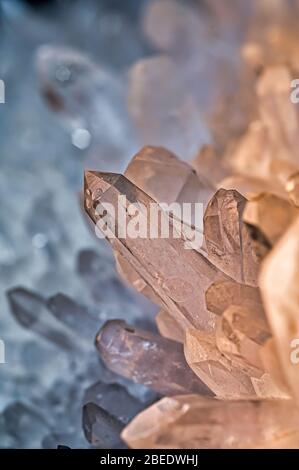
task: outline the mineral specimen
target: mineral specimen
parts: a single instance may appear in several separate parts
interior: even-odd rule
[[[186,332],[184,349],[187,362],[196,375],[212,390],[217,397],[223,398],[237,398],[256,395],[250,378],[221,353],[217,347],[215,335],[212,333],[201,332],[193,329]]]
[[[266,193],[262,193],[251,199],[246,205],[243,216],[244,222],[254,227],[261,232],[262,236],[266,239],[270,246],[274,245],[284,233],[294,220],[298,217],[299,213],[298,209],[291,203],[287,200],[277,196],[277,195]]]
[[[173,153],[162,147],[146,146],[133,157],[125,172],[125,177],[146,193],[153,199],[159,202],[170,204],[174,202],[183,203],[193,203],[198,202],[206,205],[214,193],[213,185],[204,177],[198,173],[187,163],[177,158]]]
[[[237,281],[243,283],[255,286],[257,282],[257,275],[259,264],[248,229],[242,221],[242,217],[246,202],[246,199],[236,191],[219,189],[209,203],[204,216],[204,231],[206,246],[209,258],[218,268]]]
[[[109,223],[105,225],[106,236],[114,249],[127,259],[132,267],[146,283],[150,285],[160,299],[161,306],[169,312],[184,329],[188,326],[193,326],[207,330],[213,330],[215,326],[215,316],[206,310],[204,304],[204,290],[214,281],[227,278],[227,276],[218,269],[204,256],[194,250],[187,249],[182,234],[177,234],[171,217],[164,211],[159,212],[162,219],[162,223],[169,227],[168,237],[152,235],[153,231],[159,231],[159,224],[150,218],[150,211],[153,200],[122,175],[93,172],[85,172],[85,209],[95,224],[99,223],[101,218],[97,212],[104,211]],[[120,207],[123,212],[121,217],[115,217],[119,212],[120,196],[126,196],[126,200],[138,210],[138,222],[146,229],[142,237],[138,236],[130,237],[126,230],[130,223],[135,225],[134,217],[127,212],[124,207]],[[152,231],[148,234],[148,225],[150,221]]]
[[[206,303],[207,309],[217,315],[221,315],[224,311],[232,305],[238,306],[242,305],[243,307],[251,309],[263,316],[264,312],[261,296],[258,288],[228,280],[229,281],[222,281],[211,284],[207,290],[205,295],[206,297]]]
[[[269,328],[263,316],[260,316],[258,312],[252,309],[247,309],[242,306],[231,305],[224,312],[217,322],[216,337],[216,341],[219,351],[225,355],[232,363],[236,367],[251,377],[256,377],[260,378],[264,371],[260,355],[260,350],[262,346],[270,336]]]
[[[0,447],[101,448],[125,447],[119,433],[133,419],[122,434],[130,447],[191,448],[298,447],[298,281],[299,131],[298,28],[299,1],[276,0],[206,0],[187,2],[174,0],[51,2],[55,7],[45,21],[19,1],[17,10],[6,1],[0,1],[1,65],[9,87],[9,106],[2,106],[0,194],[3,201],[0,217],[0,279],[16,324],[7,314],[7,302],[1,302],[0,330],[9,362],[1,365],[0,400]],[[120,172],[135,153],[123,176],[93,172],[86,173],[85,207],[96,226],[97,236],[102,228],[112,245],[118,271],[121,277],[155,305],[126,287],[116,275],[113,257],[90,230],[86,231],[77,202],[83,167]],[[125,227],[143,225],[151,203],[159,207],[159,216],[174,232],[165,238],[121,236]],[[196,209],[184,215],[166,210],[165,204],[203,203],[206,216]],[[142,409],[157,400],[157,394],[141,384],[150,386],[164,394],[193,394],[166,398],[134,418]],[[63,124],[60,130],[37,96],[38,80],[44,100]],[[108,322],[96,339],[104,364],[94,349],[94,334],[109,319],[126,319],[126,324]],[[120,207],[124,218],[113,212],[119,196],[128,198]],[[150,220],[145,229],[159,232],[159,222]],[[121,463],[117,458],[102,458],[101,463]],[[89,442],[84,439],[80,418],[83,405],[83,427]],[[68,47],[41,44],[64,44],[67,37]],[[200,395],[217,395],[209,400]],[[22,120],[17,139],[15,130]],[[37,64],[37,75],[30,65]]]
[[[168,449],[187,449],[216,448],[228,449],[245,448],[297,448],[299,444],[299,435],[298,431],[299,419],[299,413],[292,400],[230,400],[226,401],[200,397],[196,395],[187,395],[168,398],[164,398],[137,416],[125,429],[122,433],[122,438],[131,448]]]
[[[136,329],[127,325],[123,322],[115,320],[107,323],[100,331],[96,338],[96,345],[102,359],[108,368],[119,374],[129,378],[136,382],[151,388],[164,395],[173,395],[179,393],[188,393],[211,394],[208,387],[189,369],[184,357],[183,348],[181,344],[152,333]]]
[[[124,446],[120,438],[120,432],[124,426],[122,422],[94,403],[86,403],[83,408],[83,427],[85,435],[88,441],[96,447],[99,448],[123,448]]]

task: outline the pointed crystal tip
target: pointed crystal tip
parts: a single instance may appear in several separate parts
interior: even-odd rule
[[[105,191],[116,182],[120,175],[115,173],[108,173],[89,170],[84,172],[84,189],[92,194],[95,191],[102,190],[103,193]]]
[[[115,185],[116,182],[121,175],[113,173],[108,173],[88,170],[84,172],[84,202],[85,210],[89,213],[95,201],[98,201],[101,197],[111,186]]]

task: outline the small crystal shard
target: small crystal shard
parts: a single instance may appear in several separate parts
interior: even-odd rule
[[[186,332],[184,349],[187,362],[196,375],[214,392],[217,397],[224,398],[238,398],[247,396],[254,396],[255,394],[250,378],[243,373],[239,368],[234,366],[231,361],[224,356],[217,348],[215,335],[212,333],[201,332],[193,329]]]
[[[176,342],[166,339],[156,334],[133,328],[120,321],[115,320],[107,322],[96,337],[96,345],[102,359],[108,368],[119,374],[124,376],[155,390],[160,393],[166,395],[172,395],[178,393],[194,393],[209,394],[209,389],[196,376],[188,367],[185,359],[182,345]]]
[[[259,264],[248,229],[242,221],[242,216],[246,203],[246,199],[236,191],[219,189],[209,203],[204,216],[204,229],[206,245],[209,258],[218,268],[237,281],[243,283],[255,286],[257,285],[257,276]]]
[[[124,448],[124,445],[120,437],[120,433],[125,425],[102,408],[93,403],[86,403],[83,408],[83,428],[86,439],[97,448],[106,449]]]
[[[137,416],[122,432],[122,437],[129,447],[133,448],[162,449],[227,449],[260,448],[298,448],[299,442],[299,412],[292,400],[232,400],[226,401],[200,397],[196,395],[187,395],[168,398],[164,398]]]

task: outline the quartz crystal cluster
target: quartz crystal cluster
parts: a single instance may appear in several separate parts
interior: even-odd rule
[[[299,307],[299,105],[291,101],[292,80],[298,78],[298,0],[190,0],[150,0],[57,2],[48,17],[29,9],[24,2],[0,1],[0,78],[10,85],[7,90],[8,105],[0,106],[1,157],[0,194],[3,201],[0,210],[0,281],[5,295],[1,295],[0,338],[5,344],[6,362],[0,365],[0,448],[26,448],[67,446],[73,448],[230,448],[299,447],[299,324],[297,312]],[[141,211],[141,221],[152,203],[160,206],[159,216],[174,229],[167,238],[119,236],[134,217],[125,205],[123,219],[113,210],[124,195],[128,203]],[[113,249],[109,250],[94,234],[104,210],[108,228],[116,227],[116,237],[106,235]],[[197,208],[181,218],[165,211],[162,204],[201,205],[199,225]],[[200,237],[201,244],[193,245],[189,229]],[[157,231],[158,223],[150,221],[147,228]],[[85,181],[82,195],[82,174],[85,169]]]
[[[102,360],[109,369],[162,394],[164,398],[143,411],[126,426],[121,435],[124,442],[132,448],[234,448],[299,447],[298,373],[299,333],[298,311],[299,305],[298,273],[299,269],[299,157],[298,153],[299,107],[291,101],[290,87],[293,74],[299,67],[295,52],[286,48],[283,65],[267,54],[267,40],[256,45],[250,35],[244,51],[246,73],[252,89],[252,115],[244,132],[232,132],[228,143],[218,142],[214,148],[204,147],[192,162],[186,163],[164,147],[146,146],[134,156],[123,175],[90,170],[85,172],[84,198],[86,212],[97,227],[103,216],[102,208],[108,208],[104,214],[117,229],[116,234],[106,230],[105,236],[113,248],[118,271],[122,278],[160,307],[156,322],[159,334],[145,331],[115,320],[105,324],[96,336],[96,346]],[[124,221],[117,218],[117,205],[120,195],[137,208],[146,207],[153,201],[162,207],[162,203],[202,203],[204,208],[202,228],[203,242],[200,247],[186,249],[184,228],[179,237],[153,238],[150,233],[142,237],[122,236],[122,224],[131,222],[132,214],[127,208]],[[256,74],[257,64],[252,62],[252,48],[259,59],[263,59]],[[165,32],[162,42],[167,47],[172,38],[170,32]],[[163,213],[170,225],[175,223],[167,213]],[[150,20],[147,25],[150,34],[153,26]],[[225,119],[231,118],[227,109]],[[150,226],[158,222],[149,220]],[[181,220],[182,228],[187,221]]]

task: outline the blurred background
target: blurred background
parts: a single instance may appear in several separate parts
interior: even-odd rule
[[[249,1],[230,2],[190,0],[63,0],[43,1],[0,0],[0,78],[5,82],[5,103],[0,105],[0,338],[5,344],[5,363],[0,365],[0,448],[56,448],[58,444],[73,447],[92,447],[86,439],[90,430],[88,417],[82,422],[82,405],[87,400],[96,402],[123,423],[157,397],[145,388],[127,382],[104,369],[97,357],[93,342],[96,332],[107,319],[124,318],[130,323],[154,328],[153,318],[156,308],[124,285],[117,277],[111,252],[103,241],[96,239],[86,222],[80,203],[84,168],[123,172],[131,157],[145,144],[166,146],[184,159],[192,159],[203,145],[214,142],[211,120],[213,106],[226,94],[232,93],[238,80],[239,47],[248,19]],[[107,436],[106,447],[120,446],[115,438]],[[135,403],[130,416],[128,403]],[[122,409],[112,408],[117,401]]]

